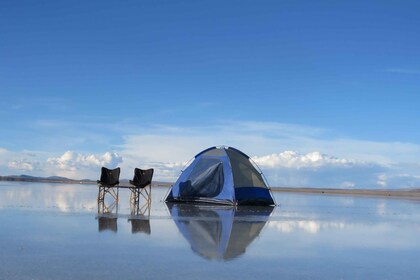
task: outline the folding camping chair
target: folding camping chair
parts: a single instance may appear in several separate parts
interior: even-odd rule
[[[148,211],[150,215],[151,193],[151,186],[153,175],[154,169],[143,170],[135,167],[133,180],[129,180],[130,186],[129,188],[131,192],[130,197],[130,203],[131,209],[132,214],[138,215],[140,214],[144,215]],[[145,202],[140,208],[140,199],[141,195],[145,200]]]
[[[105,196],[108,192],[114,199],[113,206],[118,204],[118,199],[120,172],[120,168],[111,169],[105,168],[107,167],[102,167],[101,172],[101,179],[97,181],[99,189],[98,196],[98,212],[103,212],[101,213],[110,212],[105,204]]]

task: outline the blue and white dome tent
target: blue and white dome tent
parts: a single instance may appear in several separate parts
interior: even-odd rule
[[[191,163],[182,173],[164,200],[170,202],[200,202],[234,205],[275,205],[271,191],[262,173],[253,161],[244,153],[234,148],[222,146],[220,147],[212,147],[203,151],[196,155]]]

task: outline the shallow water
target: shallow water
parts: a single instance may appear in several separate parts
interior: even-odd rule
[[[420,269],[418,262],[420,255],[420,204],[416,201],[340,196],[275,193],[275,198],[279,206],[272,208],[244,208],[166,205],[163,201],[167,188],[152,188],[153,199],[151,205],[143,215],[131,215],[128,190],[120,190],[120,202],[110,215],[98,214],[97,191],[96,185],[72,185],[10,182],[0,182],[0,279],[229,279],[419,279]],[[113,200],[107,199],[106,204],[111,205]]]

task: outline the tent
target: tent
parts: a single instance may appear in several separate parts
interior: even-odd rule
[[[170,202],[202,202],[235,205],[274,205],[275,203],[269,187],[265,182],[261,172],[246,154],[234,148],[222,146],[224,147],[212,147],[203,151],[195,156],[193,160],[182,173],[166,197],[165,201]]]
[[[273,206],[239,206],[215,205],[211,206],[207,205],[199,205],[172,203],[167,203],[171,216],[183,237],[187,240],[190,245],[193,252],[208,260],[221,260],[225,261],[234,259],[244,254],[248,246],[260,235],[262,230],[266,224],[274,208]]]

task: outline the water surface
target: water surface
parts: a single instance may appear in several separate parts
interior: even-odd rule
[[[154,187],[151,206],[146,212],[132,215],[129,203],[129,191],[120,189],[120,204],[108,214],[99,213],[96,199],[98,188],[94,185],[74,185],[8,182],[0,182],[0,279],[217,279],[419,279],[420,272],[418,261],[420,254],[420,205],[417,201],[341,196],[323,196],[302,194],[274,193],[278,206],[273,208],[244,208],[174,205],[168,205],[161,201],[168,189]],[[109,199],[105,202],[110,206],[113,201]]]

